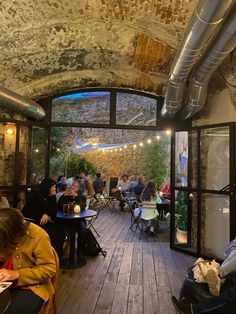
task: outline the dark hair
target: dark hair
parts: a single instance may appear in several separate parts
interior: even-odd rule
[[[151,200],[151,196],[155,196],[156,194],[157,189],[156,188],[156,183],[153,181],[149,181],[142,194],[142,199],[145,201],[149,201]]]
[[[99,179],[101,177],[101,173],[97,173],[96,175]]]
[[[6,258],[10,256],[14,252],[17,245],[20,241],[22,237],[26,234],[26,230],[27,228],[22,214],[18,209],[12,208],[1,208],[0,211],[0,255],[4,256]]]
[[[59,175],[57,179],[57,182],[60,182],[63,177],[63,175]]]
[[[42,180],[39,186],[39,191],[41,195],[45,198],[49,196],[51,187],[55,185],[56,185],[56,183],[53,179],[49,178],[47,178]]]
[[[61,188],[60,188],[62,192],[66,191],[67,187],[67,184],[66,183],[62,183],[61,186]]]

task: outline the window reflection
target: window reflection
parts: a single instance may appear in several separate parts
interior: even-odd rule
[[[104,92],[83,92],[71,94],[53,99],[52,104],[52,121],[57,122],[64,122],[85,123],[108,124],[110,120],[110,92]]]
[[[152,126],[156,126],[156,120],[157,100],[147,97],[133,94],[123,93],[117,93],[116,112],[116,123],[123,125],[129,125]]]

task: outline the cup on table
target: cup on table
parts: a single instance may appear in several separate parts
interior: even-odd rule
[[[69,210],[70,210],[69,204],[64,204],[63,207],[63,212],[64,216],[68,215],[69,214]]]
[[[74,208],[74,202],[69,202],[68,206],[69,204],[69,211],[72,212],[73,212]]]

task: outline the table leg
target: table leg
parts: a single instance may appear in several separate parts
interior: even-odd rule
[[[75,221],[72,221],[69,227],[69,232],[70,246],[69,261],[67,257],[67,259],[62,259],[61,265],[63,267],[61,268],[70,269],[80,268],[86,265],[86,260],[82,258],[76,257],[75,256],[75,244],[76,226]]]

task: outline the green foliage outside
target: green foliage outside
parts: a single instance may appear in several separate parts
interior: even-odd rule
[[[159,141],[146,146],[144,151],[143,160],[142,165],[141,163],[142,171],[145,175],[145,177],[146,181],[153,180],[156,182],[158,188],[160,188],[163,181],[165,177],[169,177],[170,173],[169,172],[169,167],[170,155],[168,151],[168,149],[170,145],[169,140],[163,139]]]
[[[71,177],[75,174],[80,174],[81,172],[90,173],[94,176],[96,174],[97,170],[95,166],[91,163],[84,157],[82,157],[78,154],[74,153],[66,153],[61,152],[57,157],[55,155],[51,160],[50,166],[51,174],[51,175],[55,177],[59,175],[59,174],[63,174],[67,177]]]
[[[176,209],[176,214],[180,215],[179,216],[179,222],[178,227],[180,230],[187,231],[188,227],[188,223],[187,208],[185,192],[183,191],[179,191],[178,193],[178,197],[177,199],[178,201]]]

